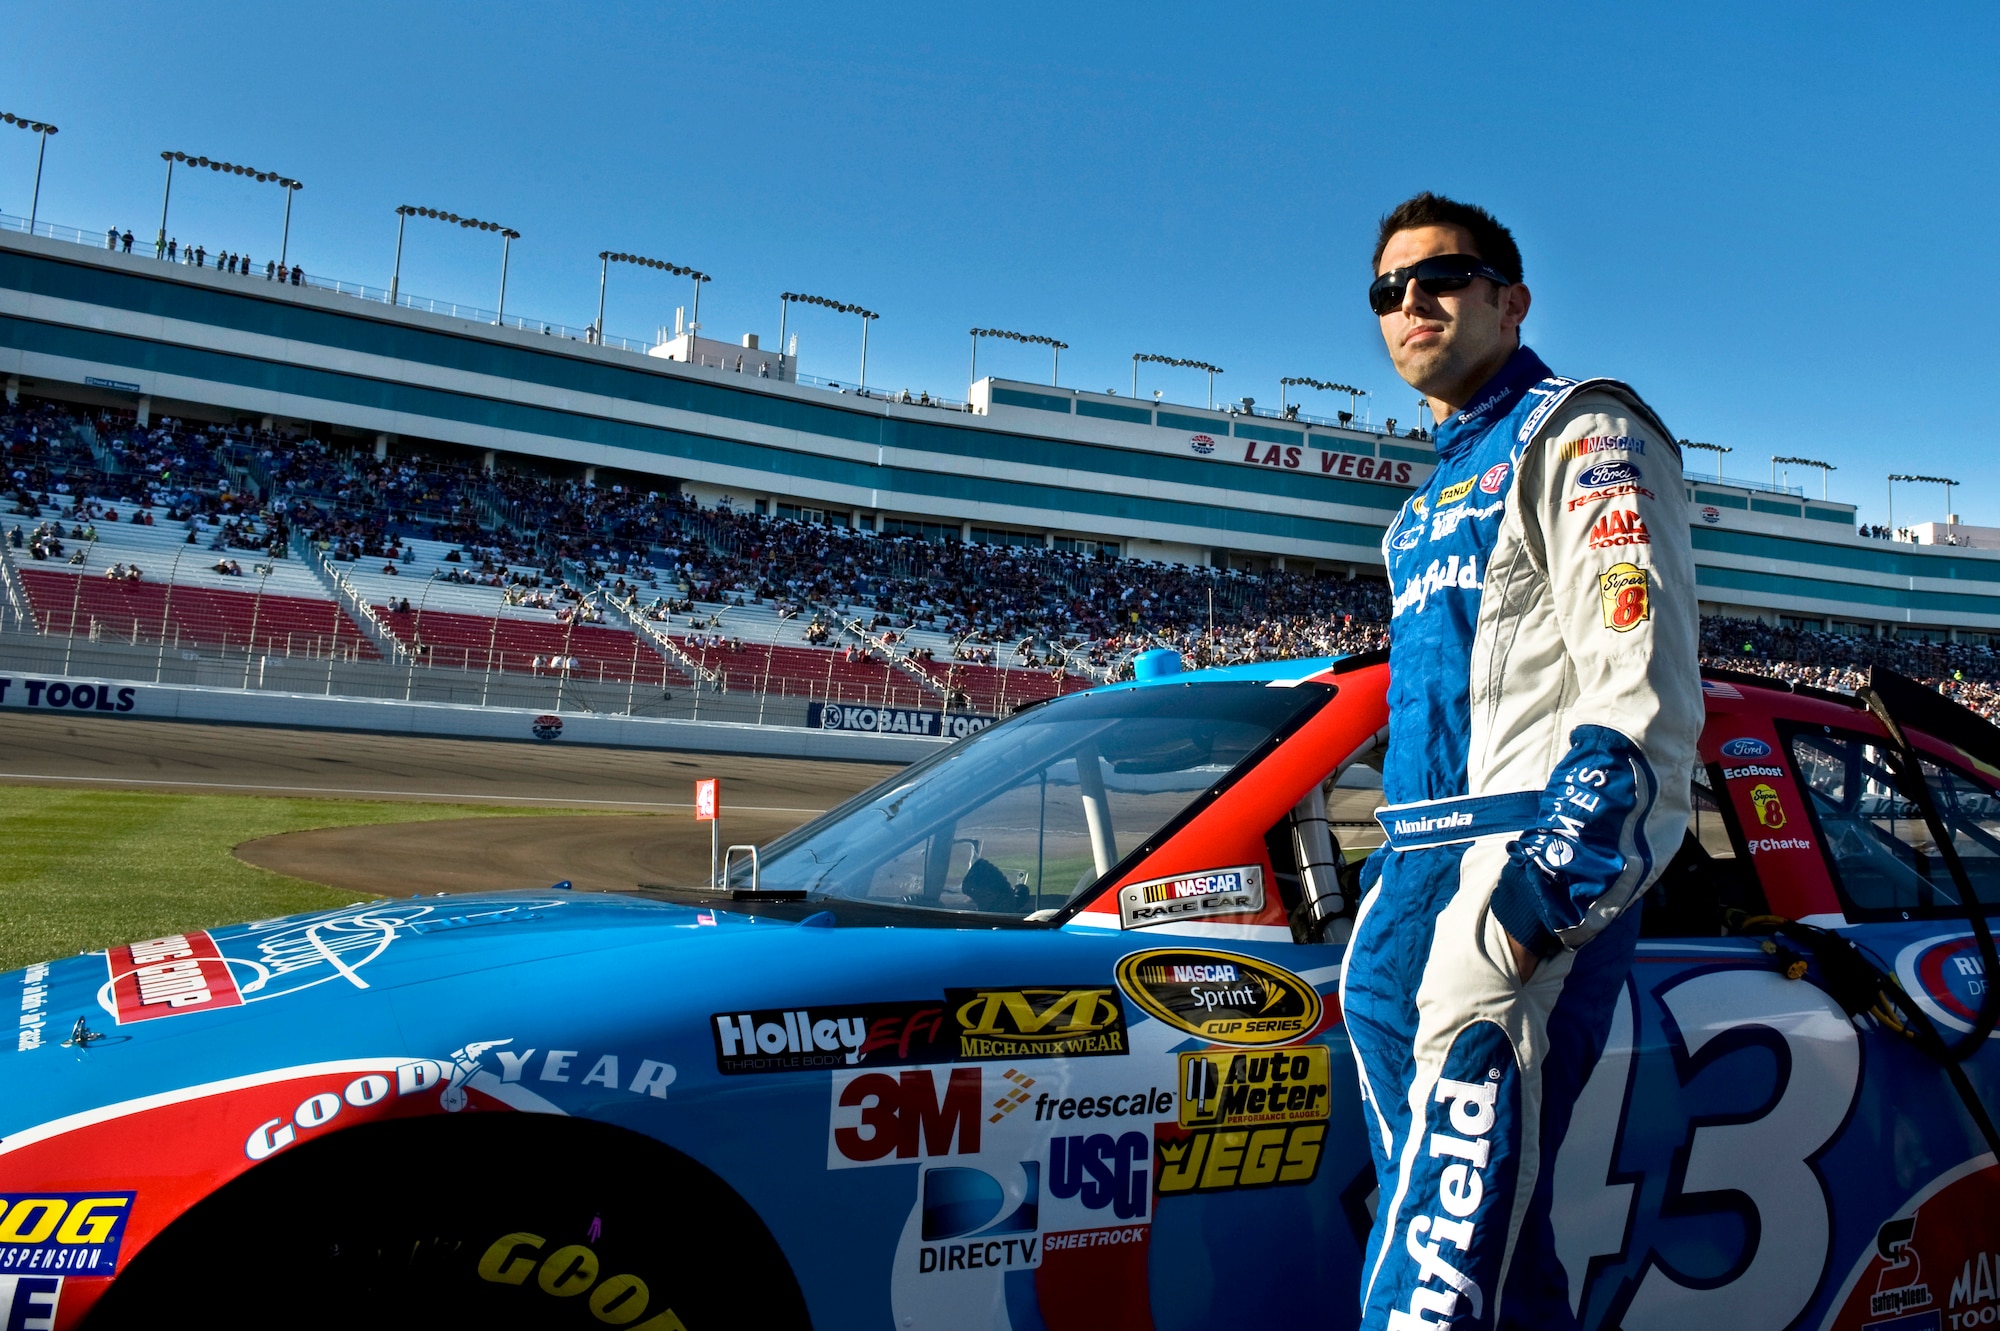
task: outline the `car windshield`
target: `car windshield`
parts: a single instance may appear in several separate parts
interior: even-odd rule
[[[758,884],[761,891],[802,891],[814,899],[1020,919],[1051,914],[1109,873],[1294,719],[1301,719],[1332,695],[1325,686],[1231,681],[1140,687],[1079,695],[1044,705],[960,742],[773,844],[762,856]],[[732,869],[731,887],[749,887],[749,866],[740,860]]]

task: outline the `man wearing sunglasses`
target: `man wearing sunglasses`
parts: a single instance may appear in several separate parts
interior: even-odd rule
[[[1579,1092],[1601,1052],[1636,945],[1642,893],[1679,849],[1689,817],[1689,776],[1702,719],[1694,577],[1685,496],[1675,439],[1627,385],[1558,377],[1520,339],[1530,302],[1514,237],[1485,210],[1425,193],[1402,204],[1381,222],[1369,300],[1398,373],[1429,401],[1439,466],[1405,504],[1383,541],[1393,599],[1384,847],[1363,870],[1376,881],[1357,918],[1342,980],[1342,1003],[1357,1058],[1379,1185],[1375,1225],[1363,1271],[1363,1326],[1398,1331],[1435,1326],[1564,1328],[1578,1325],[1550,1224],[1555,1160]]]

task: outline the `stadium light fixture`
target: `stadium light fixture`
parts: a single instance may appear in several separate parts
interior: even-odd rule
[[[828,308],[838,313],[859,315],[862,320],[861,361],[860,366],[861,376],[856,387],[866,393],[866,365],[869,322],[880,317],[877,313],[869,311],[862,307],[818,296],[785,291],[781,296],[781,318],[780,345],[781,357],[785,347],[785,315],[791,302],[810,304]]]
[[[1015,341],[1020,343],[1046,345],[1052,349],[1052,386],[1059,386],[1059,360],[1060,350],[1067,349],[1068,344],[1046,336],[975,327],[969,330],[972,341],[971,383],[977,383],[976,362],[978,342],[981,337],[989,337]]]
[[[1898,473],[1888,475],[1889,528],[1893,536],[1895,529],[1893,521],[1893,484],[1899,481],[1909,483],[1940,484],[1946,488],[1946,506],[1947,526],[1951,515],[1951,490],[1960,484],[1954,479],[1937,476]]]
[[[504,323],[504,302],[511,245],[511,241],[521,237],[519,232],[496,223],[488,222],[433,208],[407,205],[399,205],[396,210],[399,218],[395,267],[389,292],[389,304],[396,305],[399,296],[400,267],[405,225],[409,216],[420,216],[458,225],[464,228],[500,233],[503,237],[503,260],[496,325]]]
[[[1281,408],[1288,406],[1288,389],[1292,386],[1305,386],[1319,390],[1346,394],[1350,396],[1349,420],[1358,412],[1358,397],[1368,395],[1367,391],[1345,384],[1323,381],[1308,376],[1288,376],[1281,378]]]
[[[174,165],[180,163],[250,178],[262,183],[275,183],[286,190],[286,201],[280,263],[284,263],[288,255],[289,225],[293,194],[304,187],[302,182],[279,174],[176,151],[162,151],[160,155],[167,164],[161,223],[156,241],[156,256],[164,257],[167,238],[167,223]]]
[[[690,277],[694,283],[694,328],[690,329],[690,336],[694,336],[699,326],[698,312],[701,284],[711,280],[708,275],[686,266],[623,252],[602,251],[599,256],[601,261],[600,286],[600,302],[594,332],[595,341],[601,346],[604,341],[605,295],[609,263],[614,261],[663,271],[673,275]]]
[[[1723,481],[1722,456],[1733,451],[1732,447],[1680,438],[1677,442],[1680,448],[1712,452],[1717,456],[1717,465],[1716,479],[1719,484]]]
[[[32,237],[38,212],[39,192],[46,147],[48,137],[59,132],[55,125],[18,116],[11,112],[0,113],[0,123],[10,124],[27,131],[37,133],[39,138],[36,173],[31,204],[30,224],[28,234]]]
[[[1827,498],[1827,473],[1838,468],[1832,464],[1810,458],[1773,456],[1772,461],[1774,471],[1772,484],[1776,485],[1776,469],[1781,466],[1798,465],[1820,469],[1822,473],[1823,500]]]
[[[1148,353],[1133,353],[1133,397],[1138,397],[1138,367],[1141,362],[1155,363],[1178,368],[1193,368],[1205,371],[1208,376],[1208,409],[1214,410],[1213,387],[1214,376],[1225,372],[1221,368],[1202,361],[1171,357]]]

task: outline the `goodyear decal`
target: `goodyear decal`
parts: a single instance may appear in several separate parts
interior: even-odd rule
[[[1252,1047],[1286,1044],[1313,1032],[1323,1012],[1320,996],[1310,984],[1288,971],[1248,956],[1205,949],[1152,949],[1131,954],[1120,961],[1115,973],[1120,986],[1144,1011],[1170,1026],[1218,1044]]]
[[[131,1191],[101,1192],[0,1193],[0,1273],[33,1272],[109,1276],[115,1272],[120,1245],[137,1194]]]
[[[1266,901],[1261,865],[1245,865],[1132,884],[1119,889],[1120,918],[1124,929],[1134,929],[1219,915],[1240,915],[1261,911]]]

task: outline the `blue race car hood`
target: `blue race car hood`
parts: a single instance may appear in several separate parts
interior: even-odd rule
[[[433,1051],[391,996],[416,986],[571,956],[570,971],[633,947],[691,953],[675,970],[695,973],[721,935],[792,933],[797,927],[735,914],[621,896],[563,892],[510,892],[388,900],[124,944],[0,975],[0,993],[20,1014],[16,1046],[0,1056],[0,1136],[63,1113],[285,1063],[340,1056],[355,1049]]]

